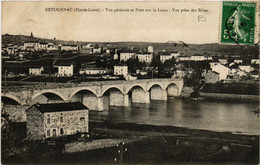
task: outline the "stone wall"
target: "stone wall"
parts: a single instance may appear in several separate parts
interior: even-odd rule
[[[89,110],[98,110],[98,97],[97,97],[93,94],[85,94],[83,98],[83,102],[82,102],[85,106],[89,108]]]
[[[69,143],[65,144],[65,148],[64,152],[66,153],[70,153],[86,151],[91,150],[103,148],[111,147],[115,146],[124,140],[120,139],[101,139],[99,140],[95,140],[91,142],[77,142]]]
[[[111,91],[109,95],[109,105],[112,106],[123,106],[124,104],[124,99],[123,94],[119,91]]]
[[[131,98],[133,103],[149,103],[150,101],[149,92],[145,92],[144,90],[140,88],[135,88],[137,89],[133,89],[132,92],[132,98]]]
[[[167,100],[167,91],[162,89],[161,87],[157,86],[153,86],[150,91],[150,95],[152,100]]]
[[[89,117],[88,110],[80,110],[76,111],[59,112],[45,113],[44,116],[44,121],[45,137],[47,134],[47,130],[50,130],[50,136],[52,137],[54,133],[54,129],[57,137],[58,136],[69,135],[74,134],[77,132],[88,132],[89,128],[88,126],[89,124]],[[50,124],[47,123],[47,120],[49,114],[50,116]],[[81,121],[80,118],[83,118],[84,116],[85,121]],[[61,134],[61,127],[63,130],[63,134]],[[61,117],[63,117],[63,121],[60,120]]]
[[[167,96],[173,97],[174,96],[179,96],[179,94],[178,87],[175,85],[169,85],[167,89]]]
[[[2,111],[8,115],[9,115],[9,119],[14,122],[26,122],[26,115],[25,111],[29,108],[29,106],[15,105],[3,105]]]
[[[39,111],[33,106],[28,110],[26,111],[27,121],[27,138],[30,140],[40,140],[44,138],[44,133],[43,114]]]

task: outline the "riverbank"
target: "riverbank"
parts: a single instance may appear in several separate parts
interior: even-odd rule
[[[65,149],[59,150],[57,146],[40,147],[35,145],[33,152],[26,153],[26,152],[19,156],[13,156],[1,163],[30,164],[59,164],[63,163],[70,164],[116,164],[120,163],[127,164],[164,164],[195,163],[234,164],[238,163],[247,164],[259,164],[259,136],[253,135],[249,135],[233,134],[229,132],[218,132],[203,130],[192,129],[170,126],[157,126],[140,124],[122,123],[118,124],[114,123],[96,122],[90,122],[90,131],[92,136],[96,139],[105,139],[100,141],[108,141],[110,140],[124,142],[121,146],[116,144],[109,147],[86,151],[71,153],[60,152]]]
[[[250,95],[234,94],[217,93],[210,93],[200,92],[200,96],[199,97],[203,99],[212,100],[221,100],[234,101],[251,102],[259,102],[259,95]]]
[[[255,95],[237,94],[233,93],[235,94],[222,93],[204,92],[199,91],[199,98],[197,99],[204,100],[202,99],[211,100],[216,100],[231,101],[248,102],[257,102],[258,104],[260,97],[259,99],[259,95]],[[194,92],[193,87],[190,87],[184,86],[182,91],[179,97],[177,98],[188,99],[186,98],[191,98],[191,94]]]
[[[156,126],[140,124],[120,123],[121,124],[97,122],[90,122],[91,131],[94,133],[104,138],[124,139],[125,144],[122,146],[124,150],[122,162],[120,163],[130,164],[143,163],[147,164],[156,163],[162,164],[195,163],[213,163],[228,164],[241,163],[258,164],[259,160],[258,156],[259,154],[259,137],[252,135],[245,135],[233,134],[229,132],[218,132],[192,129],[169,126]],[[121,153],[120,147],[116,146],[102,149],[63,155],[63,162],[72,163],[82,163],[82,161],[90,163],[107,164],[119,162],[120,158],[119,149]]]

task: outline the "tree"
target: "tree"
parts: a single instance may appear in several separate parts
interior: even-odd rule
[[[75,74],[78,75],[81,68],[81,61],[79,56],[78,54],[76,61],[76,62],[75,66],[76,64],[75,69]]]
[[[160,66],[161,64],[162,66],[162,63],[159,58],[159,56],[157,56],[153,58],[151,64],[151,66],[156,67]]]

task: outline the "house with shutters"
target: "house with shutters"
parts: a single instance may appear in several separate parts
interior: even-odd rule
[[[89,130],[89,112],[87,107],[80,102],[65,102],[67,103],[62,103],[40,104],[36,104],[32,106],[26,111],[27,123],[27,138],[30,140],[42,140],[48,138],[52,138],[59,137],[67,135],[70,135],[81,132],[82,133],[87,133]]]

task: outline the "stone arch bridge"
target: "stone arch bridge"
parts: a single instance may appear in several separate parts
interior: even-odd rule
[[[129,106],[130,102],[141,103],[149,103],[151,99],[154,100],[167,100],[167,96],[179,96],[181,92],[183,85],[183,79],[147,79],[145,80],[121,81],[108,81],[86,82],[78,84],[46,83],[39,85],[34,84],[18,86],[12,86],[2,87],[2,102],[5,100],[10,100],[18,105],[31,105],[38,102],[42,103],[55,102],[59,102],[80,101],[84,104],[91,110],[104,110],[104,102],[108,102],[110,106]]]

